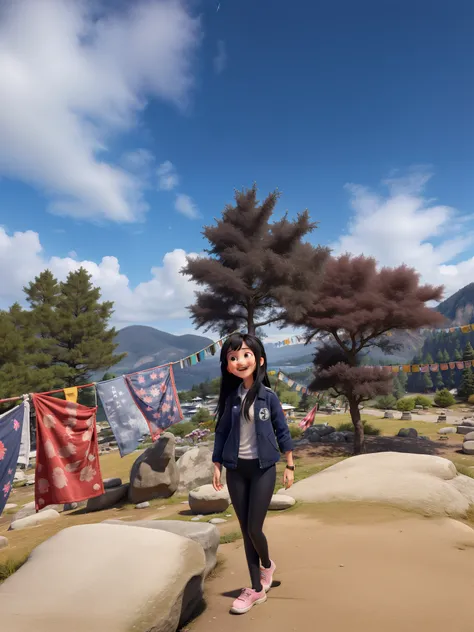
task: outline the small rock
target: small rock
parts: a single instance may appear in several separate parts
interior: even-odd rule
[[[473,428],[471,426],[463,425],[458,425],[457,428],[457,433],[462,435],[466,435],[473,432]]]
[[[60,514],[56,510],[52,509],[46,509],[33,515],[28,516],[24,518],[18,519],[11,523],[9,530],[19,530],[39,525],[44,522],[55,520],[60,518]]]
[[[226,514],[226,518],[228,518],[232,517],[232,514]]]
[[[474,432],[471,432],[464,436],[464,442],[469,441],[474,441]]]
[[[0,536],[0,549],[6,548],[8,545],[8,540],[6,537],[2,536]]]
[[[26,479],[26,474],[21,470],[16,470],[14,477],[14,482],[18,482],[25,481]]]
[[[228,522],[224,519],[220,518],[214,518],[210,520],[209,519],[209,523],[215,525],[222,524]]]
[[[193,522],[201,520],[204,516],[202,515],[198,515],[191,518],[191,522],[192,520]]]
[[[447,421],[447,417],[446,414],[443,413],[439,415],[437,421],[439,423],[445,422]]]
[[[136,509],[144,509],[150,507],[150,503],[148,501],[144,501],[144,502],[139,503],[136,505],[135,506]]]
[[[17,508],[17,504],[13,503],[7,503],[4,508],[5,512],[6,511]]]
[[[392,411],[385,411],[384,416],[385,419],[393,419],[394,417],[394,415]]]
[[[401,420],[407,421],[411,421],[412,420],[412,416],[410,412],[403,412],[401,416]]]
[[[30,501],[32,502],[27,503],[16,513],[14,515],[12,519],[12,522],[19,520],[36,513],[35,505],[35,501]]]
[[[35,474],[31,474],[26,476],[26,483],[29,487],[29,485],[34,485],[35,481]]]
[[[189,492],[188,500],[191,511],[196,514],[210,514],[221,513],[227,510],[230,504],[230,499],[227,487],[224,487],[221,491],[217,492],[212,485],[208,484],[197,488]]]
[[[462,449],[463,453],[470,455],[474,455],[474,441],[469,440],[471,441],[465,441],[463,444]]]
[[[449,434],[456,434],[457,432],[457,428],[453,427],[444,427],[446,428],[441,428],[438,432],[438,434],[446,435]]]
[[[273,495],[270,503],[269,509],[277,511],[280,510],[284,510],[289,508],[295,505],[295,499],[289,496],[282,494]]]
[[[105,493],[97,497],[92,498],[88,500],[86,508],[88,512],[90,512],[108,509],[120,502],[124,499],[128,492],[128,484],[105,490]]]
[[[63,509],[63,511],[71,511],[77,509],[79,505],[78,504],[77,502],[71,502],[73,503],[68,503],[64,504]]]
[[[397,437],[410,438],[416,438],[418,437],[418,433],[416,429],[412,428],[401,428],[398,433]]]
[[[103,481],[104,487],[105,490],[120,487],[122,484],[122,480],[119,478],[108,478]]]

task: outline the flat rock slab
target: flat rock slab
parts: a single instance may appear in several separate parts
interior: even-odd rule
[[[60,514],[56,510],[52,509],[44,509],[44,510],[24,518],[18,519],[12,522],[8,530],[19,530],[23,529],[37,526],[49,521],[56,520],[60,518]]]
[[[451,434],[456,434],[457,432],[457,428],[455,427],[446,427],[439,430],[438,429],[438,434],[444,435]]]
[[[205,567],[205,557],[201,546],[190,539],[166,532],[149,529],[137,529],[109,524],[88,524],[65,529],[35,548],[26,564],[0,586],[0,611],[2,615],[2,627],[9,632],[60,632],[67,630],[78,632],[173,632],[188,619],[202,602],[202,578]]]
[[[195,514],[201,514],[205,515],[217,513],[221,513],[227,510],[230,504],[230,498],[228,490],[226,486],[219,492],[215,490],[211,484],[207,484],[197,488],[189,492],[188,500],[191,511]]]
[[[464,436],[464,442],[470,441],[474,441],[474,431],[473,431],[471,432],[470,432]]]
[[[105,493],[97,497],[89,499],[87,502],[86,510],[89,512],[104,510],[113,507],[122,501],[127,496],[128,490],[128,484],[127,484],[105,490]]]
[[[139,503],[134,507],[137,509],[145,509],[150,507],[150,503],[148,501],[144,501],[146,502]]]
[[[287,495],[283,494],[276,494],[272,497],[269,508],[270,510],[274,510],[276,511],[288,509],[296,504],[296,500],[291,496]]]
[[[312,503],[337,502],[371,502],[399,506],[404,509],[417,511],[429,515],[465,516],[474,498],[474,480],[467,477],[460,477],[453,463],[446,459],[436,456],[388,452],[384,453],[367,454],[349,458],[321,472],[295,484],[288,490],[281,490],[282,494],[291,496],[296,500]]]
[[[6,511],[11,510],[17,508],[18,505],[14,503],[6,503],[4,509]]]
[[[165,520],[146,520],[132,521],[106,520],[103,524],[121,525],[166,531],[184,537],[188,538],[200,544],[204,551],[206,559],[205,577],[215,568],[217,561],[217,552],[220,542],[220,536],[219,532],[215,526],[209,523],[193,523],[181,521]]]
[[[473,430],[472,426],[468,425],[458,425],[457,428],[457,434],[466,435],[473,432]]]

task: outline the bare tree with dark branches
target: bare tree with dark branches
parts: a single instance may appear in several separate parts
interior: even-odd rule
[[[336,258],[332,256],[327,260],[322,281],[309,291],[293,287],[279,288],[278,299],[286,311],[285,324],[306,327],[308,342],[318,337],[326,344],[316,352],[314,363],[315,379],[309,388],[316,390],[331,388],[347,398],[355,430],[354,451],[357,455],[364,450],[364,435],[360,412],[360,403],[379,395],[387,394],[391,389],[392,374],[383,368],[360,366],[361,356],[376,347],[389,355],[401,347],[391,336],[392,332],[439,326],[445,321],[443,316],[426,305],[431,301],[439,301],[442,297],[443,288],[420,284],[418,272],[405,266],[377,269],[376,260],[364,256],[354,257],[344,255]]]
[[[203,233],[210,245],[206,252],[207,256],[189,258],[182,272],[204,288],[196,294],[196,302],[189,307],[195,327],[207,329],[217,329],[223,334],[246,327],[248,333],[255,334],[257,329],[282,320],[283,312],[276,298],[277,293],[289,285],[301,288],[308,276],[301,273],[305,266],[312,266],[314,286],[329,252],[326,248],[314,247],[302,240],[316,228],[316,223],[311,223],[308,211],[301,212],[294,221],[289,221],[286,214],[280,221],[270,222],[279,197],[278,191],[269,194],[261,204],[257,199],[257,189],[255,185],[250,189],[236,192],[234,205],[225,206],[221,219],[216,219],[216,224],[204,227]]]

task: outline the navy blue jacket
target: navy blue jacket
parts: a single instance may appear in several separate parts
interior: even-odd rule
[[[293,443],[282,407],[276,394],[270,389],[262,385],[254,403],[254,415],[256,430],[258,454],[260,468],[264,469],[273,465],[280,460],[280,452],[285,453],[293,450]],[[238,456],[240,444],[240,427],[241,399],[236,390],[228,399],[223,413],[217,425],[213,455],[213,462],[222,464],[228,469],[236,469],[238,462]]]

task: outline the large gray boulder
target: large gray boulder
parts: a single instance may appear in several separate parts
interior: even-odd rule
[[[78,632],[174,632],[189,619],[202,602],[202,586],[205,567],[205,556],[202,547],[192,540],[162,530],[138,529],[110,524],[89,524],[64,529],[35,549],[26,563],[0,586],[0,606],[2,628],[11,632],[57,632],[68,629]]]
[[[464,436],[464,442],[470,441],[474,441],[474,431],[473,431],[471,432],[470,432]]]
[[[176,440],[172,433],[166,432],[155,443],[136,459],[131,469],[130,478],[129,501],[136,504],[158,498],[169,498],[177,491],[179,478],[178,468],[175,458],[175,450]]]
[[[215,490],[212,484],[208,484],[197,488],[189,492],[188,500],[191,511],[195,514],[199,514],[206,515],[210,514],[221,513],[227,510],[231,502],[228,490],[226,486],[219,492]]]
[[[457,428],[457,434],[466,435],[473,432],[473,430],[472,426],[468,425],[458,425]]]
[[[87,501],[86,510],[87,512],[91,512],[109,509],[115,506],[126,498],[129,486],[126,484],[115,488],[106,489],[104,493],[99,496],[92,498]]]
[[[220,535],[218,529],[213,525],[209,523],[189,522],[174,520],[145,520],[133,521],[107,520],[102,524],[116,524],[134,527],[138,527],[166,531],[184,537],[188,538],[200,544],[204,551],[206,560],[205,577],[214,569],[217,563],[217,553],[220,542]]]
[[[455,427],[445,427],[438,430],[438,434],[442,435],[455,434],[457,433],[457,428]]]
[[[14,521],[10,524],[9,530],[20,530],[40,525],[40,524],[54,520],[60,519],[60,514],[56,510],[47,508],[37,513],[18,519]]]
[[[212,483],[214,468],[212,460],[212,451],[206,446],[196,446],[184,454],[177,462],[179,473],[179,478],[178,493],[186,493],[198,487]],[[225,468],[223,468],[221,482],[225,484]]]
[[[445,458],[427,455],[387,452],[383,453],[367,454],[349,458],[319,473],[294,484],[290,489],[278,492],[290,496],[296,500],[312,503],[339,502],[370,502],[393,505],[431,515],[465,516],[474,500],[474,480],[467,477],[460,477],[453,463]]]

